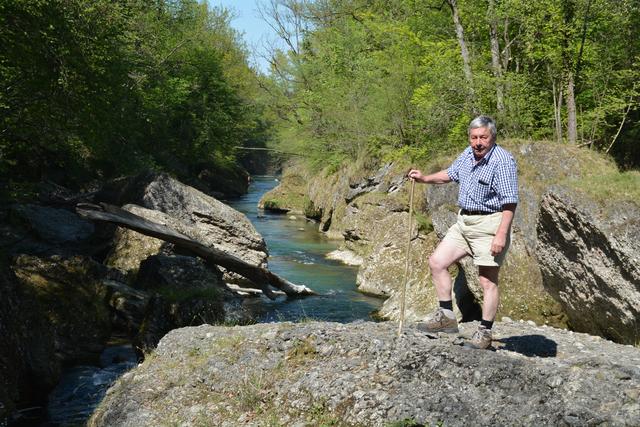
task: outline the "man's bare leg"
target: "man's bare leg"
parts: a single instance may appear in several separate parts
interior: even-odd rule
[[[447,301],[452,300],[452,280],[448,270],[451,265],[468,255],[466,251],[458,247],[454,243],[447,241],[441,241],[429,259],[429,264],[434,285],[436,290],[436,294],[439,301]]]
[[[485,266],[479,266],[479,281],[483,291],[482,319],[488,321],[493,321],[496,315],[499,302],[499,296],[498,281],[499,267]]]

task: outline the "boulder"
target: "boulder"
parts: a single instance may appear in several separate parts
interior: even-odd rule
[[[379,317],[396,321],[400,319],[400,307],[406,258],[406,237],[402,239],[394,233],[390,233],[393,240],[378,242],[369,256],[365,258],[365,262],[359,270],[357,280],[359,290],[364,292],[368,289],[376,290],[375,295],[387,298],[378,312]],[[409,322],[421,321],[431,312],[437,308],[437,300],[430,277],[428,266],[428,255],[432,252],[436,242],[431,235],[417,235],[411,240],[409,273],[405,298],[405,319]]]
[[[32,291],[17,280],[14,273],[1,262],[0,267],[0,293],[2,300],[0,307],[0,364],[0,424],[13,413],[16,408],[35,401],[43,401],[47,392],[56,384],[61,374],[60,360],[55,355],[55,337],[46,317],[39,311],[40,304]]]
[[[242,308],[242,299],[228,289],[222,279],[222,272],[216,269],[207,267],[201,259],[187,256],[174,256],[154,255],[143,261],[135,282],[135,287],[153,295],[146,309],[143,322],[136,339],[137,346],[144,351],[150,351],[164,335],[172,329],[206,323],[212,324],[226,322],[246,323],[252,319]]]
[[[274,212],[295,214],[300,215],[304,214],[306,202],[310,199],[306,198],[306,191],[308,175],[301,166],[293,166],[286,170],[284,174],[281,178],[280,184],[263,195],[260,200],[258,206],[259,208]]]
[[[247,193],[250,177],[247,171],[243,168],[239,166],[218,167],[213,170],[210,163],[201,165],[195,168],[200,170],[197,174],[197,179],[192,179],[188,184],[207,194],[213,195],[218,198],[237,198]]]
[[[24,255],[15,258],[12,268],[20,286],[36,303],[31,309],[45,319],[54,341],[55,358],[62,363],[88,362],[96,359],[111,333],[111,313],[105,302],[106,293],[101,283],[103,279],[110,276],[107,268],[87,258],[78,256],[69,258],[54,256],[46,258]],[[35,331],[35,335],[41,334]]]
[[[545,286],[552,295],[561,302],[569,317],[569,324],[573,329],[603,336],[618,342],[637,344],[640,339],[640,206],[630,202],[619,202],[608,204],[600,204],[580,192],[561,186],[554,186],[542,198],[537,228],[538,238],[537,251]]]
[[[73,255],[86,251],[95,230],[92,223],[81,218],[73,212],[65,209],[32,204],[15,204],[10,207],[8,215],[8,223],[3,226],[10,228],[10,232],[21,237],[11,244],[10,253],[15,254],[21,254],[25,253],[44,256],[55,255]]]
[[[153,357],[119,379],[93,414],[88,426],[222,425],[305,425],[380,426],[403,425],[489,426],[502,425],[543,426],[600,424],[615,426],[635,426],[640,418],[640,349],[616,344],[596,337],[522,323],[496,324],[495,351],[473,351],[458,345],[477,328],[477,323],[463,325],[462,337],[432,336],[407,327],[398,339],[396,322],[362,322],[349,324],[306,322],[301,324],[281,323],[234,327],[199,326],[171,331],[161,340]]]
[[[149,220],[162,223],[204,244],[232,254],[253,265],[266,266],[267,251],[265,242],[244,214],[237,211],[212,197],[179,182],[165,174],[153,174],[140,176],[105,190],[96,199],[119,205],[127,203],[134,204],[126,209]],[[128,230],[120,230],[115,236],[112,250],[107,259],[108,264],[131,273],[136,271],[141,261],[153,254],[159,253],[164,244],[159,240]]]

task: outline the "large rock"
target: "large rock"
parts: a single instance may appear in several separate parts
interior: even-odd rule
[[[307,179],[309,174],[305,172],[301,166],[293,166],[286,170],[279,185],[274,188],[263,195],[260,200],[258,206],[259,208],[275,212],[286,213],[288,212],[292,214],[299,215],[304,214],[306,204],[309,200],[306,196]]]
[[[222,273],[218,270],[207,267],[202,260],[192,257],[155,255],[142,262],[139,273],[136,278],[135,287],[154,295],[147,307],[144,320],[136,338],[136,345],[144,351],[152,350],[161,338],[170,330],[186,326],[193,326],[205,323],[214,324],[225,322],[246,323],[252,319],[242,308],[242,299],[228,289],[222,279]]]
[[[265,265],[267,256],[266,244],[245,215],[237,211],[212,197],[179,182],[165,174],[143,175],[104,191],[98,199],[120,205],[130,203],[138,206],[127,206],[128,210],[147,219],[169,226],[199,242],[232,254],[254,265]],[[151,255],[159,253],[164,244],[159,240],[128,230],[120,230],[115,236],[113,249],[107,260],[108,264],[128,272],[136,272],[141,261]]]
[[[81,218],[73,212],[65,209],[33,204],[15,204],[10,207],[7,222],[2,225],[7,228],[7,232],[16,234],[21,237],[10,245],[10,253],[15,254],[21,254],[25,253],[44,256],[55,255],[72,255],[87,252],[90,248],[91,242],[95,229],[92,223]]]
[[[60,361],[55,355],[55,337],[46,317],[39,310],[40,304],[32,292],[18,281],[13,272],[4,266],[4,261],[0,265],[0,293],[2,300],[0,307],[0,364],[0,425],[4,425],[3,420],[11,415],[17,407],[36,401],[43,401],[45,393],[53,387],[60,377],[61,369]]]
[[[500,271],[499,285],[500,289],[500,299],[498,318],[505,317],[532,320],[538,323],[544,323],[559,327],[566,327],[566,318],[561,307],[543,287],[541,275],[534,249],[530,247],[528,241],[535,241],[538,237],[529,235],[524,229],[518,226],[526,212],[532,209],[532,205],[537,206],[537,199],[529,200],[521,195],[521,201],[516,210],[516,215],[512,229],[511,244],[508,254]],[[454,297],[463,320],[478,320],[481,313],[479,309],[483,299],[483,292],[479,283],[478,269],[470,257],[465,257],[457,264],[458,268],[454,281]],[[457,219],[457,184],[428,186],[426,190],[426,207],[432,220],[434,231],[440,239],[444,237],[448,229]],[[520,186],[520,193],[526,192],[529,187],[524,181]]]
[[[542,199],[538,224],[538,244],[537,251],[546,289],[560,301],[568,314],[571,327],[577,330],[600,335],[619,342],[637,344],[640,339],[640,208],[637,204],[628,202],[617,202],[610,205],[600,205],[581,193],[574,190],[557,186],[550,189]]]
[[[308,322],[301,324],[281,323],[229,328],[206,326],[174,330],[163,338],[153,356],[124,376],[112,387],[89,422],[89,426],[221,425],[314,425],[371,426],[407,425],[486,426],[505,425],[524,426],[590,425],[635,426],[640,420],[640,349],[619,345],[598,338],[545,327],[533,327],[523,323],[497,324],[496,351],[474,351],[463,348],[458,337],[433,337],[408,327],[398,340],[396,322],[346,324]],[[476,327],[476,323],[464,327],[462,335],[468,337]]]
[[[97,358],[111,332],[111,313],[105,301],[106,293],[102,285],[102,280],[109,277],[107,268],[87,258],[81,257],[63,258],[56,256],[45,258],[23,255],[16,258],[12,266],[19,285],[37,303],[31,308],[45,318],[54,339],[55,358],[62,363],[87,362]]]

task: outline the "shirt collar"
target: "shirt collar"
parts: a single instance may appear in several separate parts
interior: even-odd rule
[[[489,162],[490,158],[495,150],[497,146],[497,143],[494,143],[492,148],[490,150],[481,160],[474,164],[478,165],[485,164]],[[473,151],[470,146],[468,149],[469,151],[469,155],[472,161],[476,162],[475,158],[473,154]]]

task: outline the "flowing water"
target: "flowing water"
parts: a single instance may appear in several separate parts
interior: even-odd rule
[[[291,320],[295,321],[312,319],[343,322],[370,318],[370,314],[380,306],[381,300],[357,293],[355,284],[357,269],[326,258],[327,253],[337,248],[338,243],[327,239],[318,229],[318,225],[303,218],[292,219],[290,215],[274,214],[258,210],[257,205],[263,194],[278,184],[276,177],[256,177],[251,183],[248,194],[237,200],[226,202],[246,215],[266,241],[269,253],[268,265],[272,271],[294,283],[307,285],[321,295],[290,299],[280,296],[275,302],[263,297],[251,298],[248,303],[260,322]],[[77,366],[67,371],[58,385],[50,395],[47,408],[48,420],[43,422],[37,415],[31,423],[27,414],[20,425],[54,426],[83,425],[105,394],[107,389],[119,376],[136,365],[136,356],[129,345],[108,347],[101,357],[100,366]]]
[[[285,320],[297,320],[312,319],[342,322],[348,322],[360,319],[369,319],[372,312],[380,307],[381,300],[358,293],[355,286],[357,267],[347,266],[337,261],[326,259],[326,253],[338,248],[338,242],[327,239],[318,229],[318,224],[300,217],[293,219],[291,215],[287,215],[265,212],[257,208],[258,202],[264,193],[275,187],[278,183],[275,177],[261,176],[253,178],[247,194],[241,198],[227,203],[239,211],[244,212],[265,240],[269,251],[268,266],[273,272],[294,283],[306,285],[322,295],[297,299],[279,298],[275,301],[270,301],[263,297],[256,301],[254,309],[260,313],[260,321],[265,322]]]

